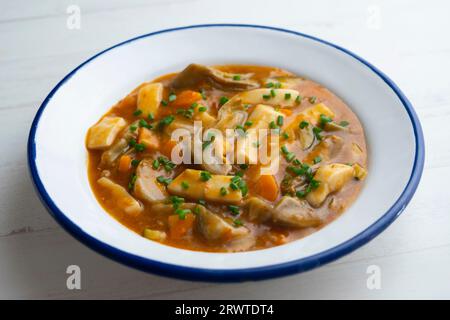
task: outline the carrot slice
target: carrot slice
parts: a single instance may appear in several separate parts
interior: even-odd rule
[[[146,128],[143,127],[139,129],[138,141],[140,144],[144,144],[147,148],[155,150],[159,148],[159,140],[155,133],[150,130]]]
[[[166,140],[161,143],[159,151],[165,156],[171,159],[171,157],[172,149],[177,145],[177,141],[173,140],[169,139],[171,140]]]
[[[187,108],[191,107],[192,104],[202,99],[202,95],[199,92],[190,90],[185,90],[178,94],[176,98],[170,105],[175,108]]]
[[[170,238],[174,240],[177,240],[182,238],[193,228],[195,217],[195,215],[188,213],[185,217],[185,219],[181,220],[178,215],[172,215],[168,217],[169,230]]]
[[[131,157],[128,155],[122,155],[119,161],[119,163],[118,168],[119,172],[128,172],[131,166]]]
[[[292,115],[293,111],[291,109],[283,108],[278,110],[280,111],[279,112],[283,113],[284,115],[288,116]]]
[[[259,195],[268,200],[269,201],[274,201],[278,198],[279,188],[277,182],[274,176],[272,175],[261,175],[258,180],[258,181],[257,185],[259,190],[258,191]]]

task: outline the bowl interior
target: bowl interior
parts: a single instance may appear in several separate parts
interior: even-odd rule
[[[184,29],[141,38],[116,47],[98,56],[82,67],[63,83],[47,103],[38,123],[35,136],[36,164],[38,174],[49,196],[64,215],[86,233],[99,240],[125,252],[160,262],[181,266],[212,269],[242,269],[274,265],[307,257],[330,249],[356,236],[382,217],[399,197],[409,181],[413,167],[416,150],[414,132],[409,115],[395,92],[375,73],[367,66],[351,56],[333,47],[309,38],[268,29],[217,26],[211,27]],[[125,228],[102,209],[95,199],[88,182],[86,163],[87,157],[84,140],[88,128],[115,103],[140,83],[169,72],[178,71],[191,62],[207,64],[255,64],[281,67],[321,83],[343,99],[359,117],[365,130],[369,154],[369,174],[362,192],[353,205],[338,219],[319,231],[303,239],[274,248],[242,253],[205,253],[177,249],[149,241]]]

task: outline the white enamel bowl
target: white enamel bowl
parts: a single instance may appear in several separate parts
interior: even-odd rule
[[[386,228],[403,210],[413,195],[421,176],[424,159],[424,146],[421,127],[413,108],[395,84],[376,68],[347,50],[313,37],[292,31],[254,25],[200,25],[161,31],[135,38],[103,51],[82,64],[65,77],[51,92],[40,107],[31,128],[28,145],[28,156],[30,171],[38,193],[51,214],[68,232],[93,249],[120,262],[147,271],[180,278],[213,281],[233,281],[270,278],[307,270],[339,258],[369,241]],[[306,238],[273,248],[243,253],[205,253],[178,249],[147,240],[124,227],[101,208],[89,187],[86,163],[85,136],[89,127],[116,102],[128,93],[138,84],[163,74],[180,70],[191,62],[206,64],[255,64],[281,67],[321,83],[342,98],[356,113],[365,128],[369,152],[369,174],[362,191],[355,203],[336,221]]]

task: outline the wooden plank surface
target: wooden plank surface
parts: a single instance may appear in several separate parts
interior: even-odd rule
[[[3,1],[0,16],[0,144],[2,152],[0,161],[0,298],[139,298],[171,298],[184,299],[207,298],[395,298],[450,298],[450,195],[446,182],[450,176],[450,104],[450,81],[446,78],[450,65],[450,42],[445,35],[450,28],[450,21],[447,16],[450,6],[447,1],[355,1],[275,1],[195,0],[65,1],[47,0],[30,2],[25,0]],[[415,107],[423,126],[427,148],[425,169],[421,184],[411,204],[393,225],[366,246],[333,263],[306,273],[274,280],[233,284],[198,283],[171,279],[146,274],[118,264],[93,252],[72,238],[55,223],[40,203],[31,185],[26,164],[26,141],[30,125],[38,106],[53,87],[64,75],[86,59],[100,50],[131,37],[165,28],[192,24],[221,22],[266,24],[305,32],[339,44],[364,57],[389,75],[402,89]],[[66,267],[72,264],[80,265],[82,274],[82,290],[68,290],[66,286]],[[81,30],[69,30],[66,26],[69,5],[78,5],[81,10]],[[367,288],[367,268],[372,265],[380,266],[382,286],[378,291]]]

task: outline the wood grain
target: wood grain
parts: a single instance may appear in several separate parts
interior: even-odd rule
[[[450,298],[450,195],[446,181],[450,175],[450,97],[450,84],[447,74],[450,69],[450,42],[445,35],[450,28],[450,21],[447,16],[450,6],[446,1],[356,1],[278,1],[194,0],[66,1],[46,0],[33,2],[20,0],[3,2],[0,17],[0,129],[2,156],[0,160],[0,283],[0,298],[38,298],[73,299],[88,298],[138,299],[255,298],[337,299],[344,298]],[[26,161],[26,142],[30,124],[39,105],[56,83],[73,68],[98,51],[134,36],[170,27],[193,24],[218,22],[251,23],[284,27],[315,35],[343,46],[364,57],[385,72],[399,85],[415,107],[423,126],[426,143],[426,163],[422,181],[412,202],[395,223],[370,243],[338,261],[306,273],[274,280],[233,284],[217,284],[182,281],[146,274],[118,264],[91,251],[63,231],[41,205],[30,182]],[[82,289],[71,291],[66,288],[66,267],[71,264],[80,265],[82,272]],[[382,287],[379,291],[366,289],[368,265],[379,265],[382,272]],[[70,30],[66,27],[67,7],[73,3],[81,7],[81,30]]]

